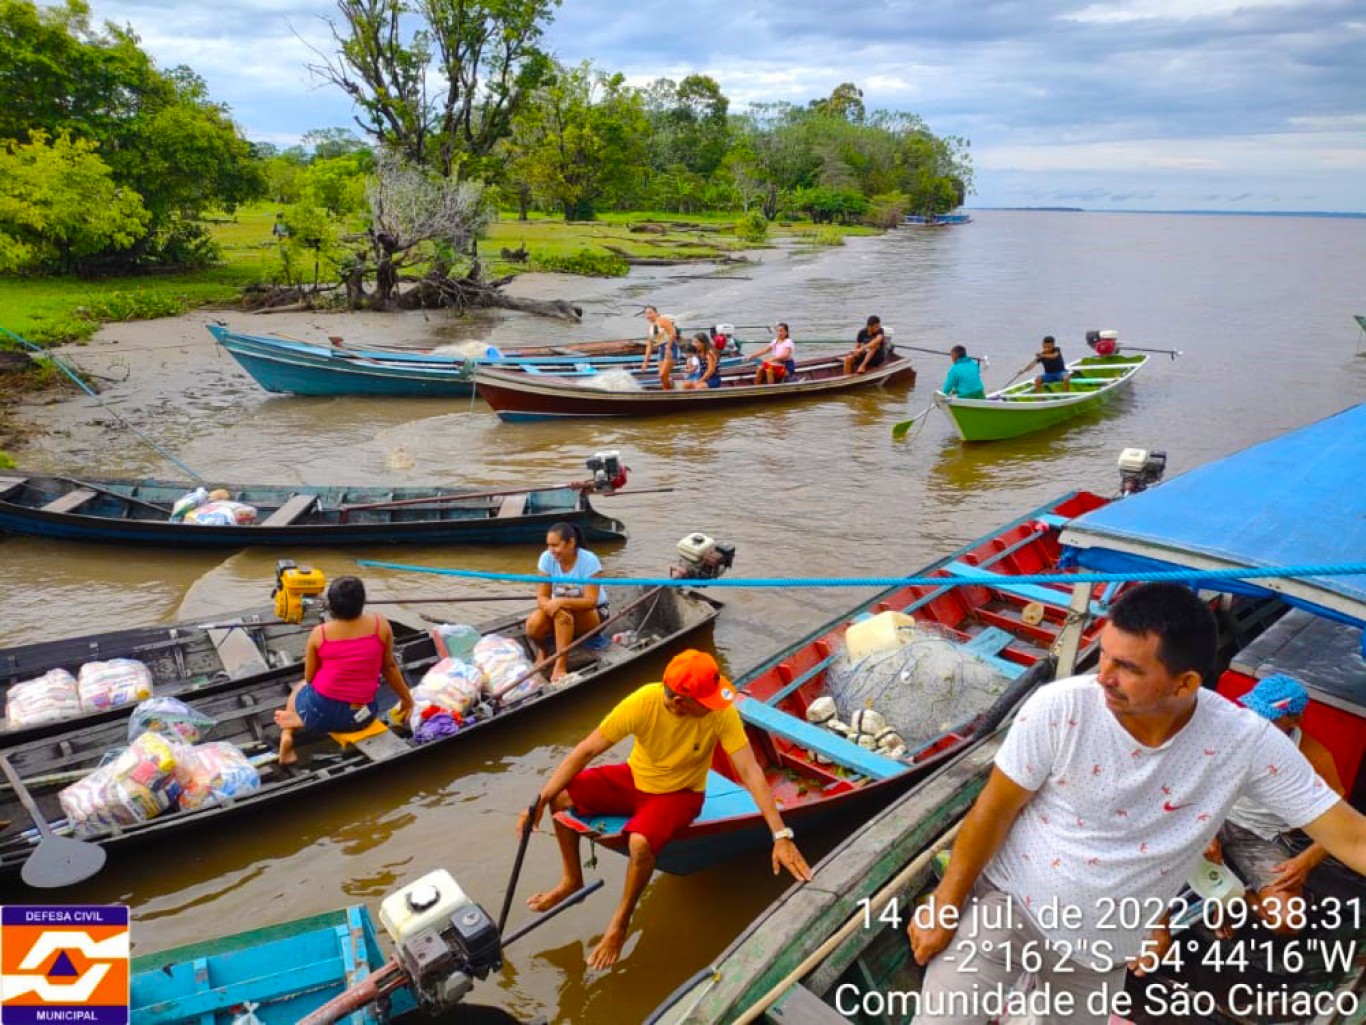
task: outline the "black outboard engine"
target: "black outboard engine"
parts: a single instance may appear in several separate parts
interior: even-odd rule
[[[614,491],[624,487],[627,482],[629,469],[621,463],[619,450],[607,450],[596,453],[586,461],[586,466],[593,475],[592,483],[594,491],[603,492]]]
[[[733,565],[735,546],[728,542],[719,542],[700,532],[696,532],[680,540],[677,546],[681,559],[670,571],[671,577],[678,579],[708,580],[718,578]]]
[[[472,988],[474,979],[482,979],[502,967],[502,942],[495,924],[483,908],[469,898],[446,869],[435,870],[387,897],[380,906],[380,920],[389,935],[418,1002],[428,1013],[436,1014],[457,1005]]]
[[[1121,452],[1117,463],[1120,475],[1120,497],[1141,492],[1161,481],[1165,471],[1167,457],[1164,451],[1127,448]]]

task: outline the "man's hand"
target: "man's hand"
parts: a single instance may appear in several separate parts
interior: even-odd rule
[[[1162,960],[1172,945],[1173,938],[1169,928],[1165,924],[1155,928],[1144,942],[1140,951],[1130,962],[1129,967],[1135,976],[1140,978],[1157,971],[1162,966]]]
[[[915,961],[922,966],[926,965],[939,953],[951,943],[957,928],[956,906],[942,902],[936,894],[929,897],[930,909],[928,916],[919,907],[914,914],[907,932]],[[949,918],[952,924],[946,923],[944,911],[953,907],[954,915]],[[927,916],[931,924],[921,925]]]
[[[533,831],[539,827],[541,818],[548,801],[538,795],[534,816],[528,826],[528,811],[524,809],[518,816],[516,834],[519,840],[529,830]]]
[[[1222,847],[1217,835],[1211,839],[1211,840],[1205,851],[1203,856],[1211,862],[1220,865],[1224,864],[1222,853]]]
[[[1307,851],[1278,864],[1273,867],[1274,876],[1270,886],[1277,891],[1283,891],[1288,896],[1296,895],[1303,890],[1308,875],[1318,862],[1314,859],[1306,856],[1309,852]]]
[[[773,847],[772,860],[773,874],[777,876],[784,867],[796,880],[803,882],[811,881],[812,876],[810,868],[792,839],[785,838],[775,842]]]

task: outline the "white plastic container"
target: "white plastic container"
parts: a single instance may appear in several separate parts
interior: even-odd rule
[[[1242,880],[1229,868],[1202,858],[1188,881],[1192,889],[1200,896],[1206,900],[1222,902],[1242,895],[1246,888]]]
[[[845,645],[850,658],[856,661],[869,655],[893,651],[901,647],[903,643],[898,631],[903,627],[915,626],[914,617],[898,612],[889,610],[852,625],[845,631]]]
[[[445,869],[437,869],[408,884],[384,899],[380,907],[380,921],[395,944],[404,944],[412,935],[434,926],[441,929],[454,913],[472,903],[452,875]]]

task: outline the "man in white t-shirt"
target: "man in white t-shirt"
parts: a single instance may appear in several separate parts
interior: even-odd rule
[[[1366,872],[1366,820],[1323,783],[1288,738],[1273,725],[1200,685],[1214,660],[1218,633],[1211,612],[1191,591],[1173,583],[1137,587],[1116,605],[1102,634],[1099,673],[1047,684],[1026,702],[1009,730],[985,788],[965,819],[928,914],[918,915],[909,930],[914,957],[927,968],[916,1022],[984,1023],[991,1000],[1034,966],[1048,1010],[1041,1022],[1106,1022],[1131,958],[1137,973],[1154,966],[1171,943],[1165,912],[1239,795],[1247,795],[1305,832],[1358,872]]]

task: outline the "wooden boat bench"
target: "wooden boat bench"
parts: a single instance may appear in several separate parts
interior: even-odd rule
[[[904,773],[908,767],[902,762],[868,750],[825,729],[806,722],[772,707],[759,700],[747,698],[737,703],[736,707],[743,721],[781,737],[826,757],[836,764],[874,780],[886,779]]]
[[[265,527],[276,527],[292,525],[314,508],[318,501],[318,496],[310,494],[294,494],[282,505],[258,525]]]
[[[46,512],[63,514],[72,512],[92,499],[96,498],[96,491],[86,488],[78,488],[59,497],[41,507],[42,511]]]
[[[409,748],[408,744],[391,731],[380,718],[376,717],[370,724],[359,730],[345,733],[337,732],[330,733],[331,738],[343,749],[353,746],[370,761],[380,762],[407,752]]]
[[[511,494],[504,497],[496,514],[496,518],[501,519],[520,517],[525,514],[530,495],[525,494]]]
[[[985,585],[1000,591],[1011,593],[1030,600],[1057,607],[1067,607],[1071,598],[1068,593],[1040,585],[1011,583],[1008,576],[955,560],[944,567],[944,571],[955,577],[979,580]],[[1090,614],[1097,617],[1105,615],[1106,611],[1100,604],[1093,601],[1090,605]],[[1066,583],[1066,578],[1060,578],[1060,582]]]
[[[8,476],[0,476],[0,494],[5,494],[20,487],[27,483],[27,478],[23,478]]]
[[[728,778],[713,769],[708,774],[704,804],[695,822],[713,821],[756,814],[759,810],[748,790],[743,785]],[[575,818],[601,836],[612,836],[620,834],[628,820],[628,815],[594,815],[590,817],[581,817],[575,814]]]
[[[973,654],[978,660],[988,663],[1011,679],[1017,678],[1027,670],[1026,666],[998,657],[1001,651],[1017,638],[999,627],[988,626],[963,645],[965,650]]]
[[[210,629],[208,635],[229,678],[236,679],[270,671],[270,667],[263,658],[260,650],[247,631],[239,627],[231,627],[224,629]]]

